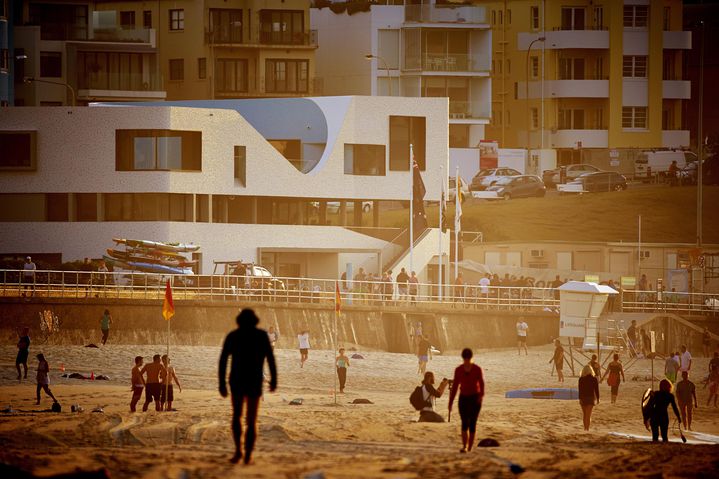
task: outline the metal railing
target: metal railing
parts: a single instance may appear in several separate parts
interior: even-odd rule
[[[405,5],[405,22],[432,23],[450,23],[473,24],[483,24],[487,23],[486,7],[470,5],[464,6],[427,4],[423,5]]]
[[[36,270],[34,274],[27,276],[23,270],[0,270],[0,297],[78,298],[105,298],[158,300],[164,298],[166,281],[171,280],[174,298],[181,300],[237,301],[300,303],[335,303],[335,279],[322,279],[287,277],[268,277],[221,275],[164,275],[135,272],[106,272]],[[498,310],[559,312],[559,291],[550,287],[456,285],[444,285],[441,296],[438,284],[428,283],[400,284],[395,281],[384,281],[376,278],[370,281],[339,280],[342,301],[346,305],[384,307],[422,305]],[[623,291],[621,295],[608,303],[607,311],[642,312],[668,312],[680,314],[719,314],[719,294],[699,293],[665,293],[660,295],[655,291]]]

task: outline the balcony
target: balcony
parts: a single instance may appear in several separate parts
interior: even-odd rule
[[[67,42],[84,43],[103,43],[140,44],[149,46],[155,49],[156,43],[156,29],[132,29],[110,28],[95,28],[88,33],[84,35],[78,35],[79,30],[73,30],[73,35],[68,35]]]
[[[560,130],[552,131],[550,138],[552,148],[608,148],[608,130],[604,129],[600,130],[589,130],[581,129],[573,130],[568,129],[566,130]]]
[[[295,46],[296,47],[310,47],[315,48],[318,46],[317,39],[317,30],[312,30],[305,32],[273,31],[262,31],[262,28],[271,28],[271,26],[265,25],[261,25],[259,43],[264,46],[279,46],[283,48]]]
[[[468,73],[484,73],[488,75],[490,70],[490,65],[489,58],[485,57],[466,54],[433,54],[427,53],[420,55],[411,55],[408,51],[402,70],[409,71],[421,70],[424,72],[434,72],[443,74]]]
[[[544,98],[609,98],[609,80],[595,80],[588,79],[584,80],[544,80]],[[533,81],[529,83],[529,97],[535,99],[542,97],[541,90],[542,81]],[[517,92],[519,99],[526,99],[526,82],[519,82]]]
[[[669,148],[688,148],[690,144],[690,134],[689,130],[662,130],[662,147]]]
[[[129,74],[124,75],[118,74],[107,74],[107,72],[99,72],[89,75],[78,75],[77,82],[77,92],[79,100],[95,101],[106,100],[160,100],[165,99],[166,93],[163,89],[161,78],[157,75]]]
[[[453,26],[468,26],[476,29],[478,25],[487,25],[488,21],[486,13],[486,8],[475,6],[455,6],[430,4],[432,5],[405,5],[405,23],[428,23],[449,24]]]
[[[675,80],[664,80],[662,83],[662,95],[664,99],[691,99],[691,81]]]
[[[239,28],[224,28],[220,27],[220,28],[208,30],[205,30],[206,42],[211,45],[235,45],[243,43],[242,34],[242,30]]]
[[[606,30],[558,30],[556,31],[549,31],[544,33],[546,39],[545,42],[537,42],[533,45],[533,49],[537,49],[541,50],[543,43],[545,49],[551,50],[564,49],[609,49],[609,32]],[[539,33],[522,32],[518,34],[517,49],[521,51],[526,51],[530,43],[541,36]]]
[[[692,40],[691,31],[663,31],[663,49],[692,49]]]
[[[489,111],[479,111],[482,109],[476,104],[473,105],[473,102],[463,101],[456,101],[449,99],[449,116],[450,122],[457,123],[473,123],[473,120],[489,120],[490,116]]]

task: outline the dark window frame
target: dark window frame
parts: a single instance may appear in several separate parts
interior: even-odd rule
[[[249,63],[247,59],[239,58],[219,58],[215,60],[215,91],[218,93],[247,93],[249,90]],[[228,75],[230,68],[235,71],[233,75]]]
[[[46,51],[40,51],[40,78],[62,78],[62,62],[63,64],[62,52]]]
[[[198,72],[198,79],[203,79],[203,80],[207,78],[207,58],[205,57],[199,57],[198,60],[197,64]]]
[[[386,145],[382,144],[367,144],[345,143],[344,172],[345,175],[365,176],[386,176]],[[352,149],[352,160],[350,163],[346,151],[348,147]],[[375,156],[370,160],[369,156]],[[370,164],[365,163],[368,159]],[[381,151],[370,151],[376,149]],[[376,173],[371,171],[376,169]]]
[[[426,170],[426,136],[427,130],[426,121],[426,117],[414,116],[389,115],[389,171],[409,171],[409,145],[412,144],[413,148],[414,158],[422,172]],[[398,135],[404,136],[404,138],[399,137]]]
[[[177,59],[168,59],[168,71],[169,81],[184,81],[184,58]]]
[[[128,11],[120,11],[120,28],[124,30],[134,30],[136,27],[136,13],[133,9]]]
[[[0,132],[0,171],[37,171],[37,131],[33,130],[5,130]],[[27,160],[23,159],[22,162],[16,162],[16,164],[6,164],[4,156],[12,154],[13,145],[8,142],[13,141],[8,138],[14,136],[22,136],[26,138],[22,140],[25,144],[21,145],[15,144],[15,148],[21,147],[27,150],[28,155]],[[18,137],[15,142],[21,141]]]
[[[116,129],[115,133],[116,145],[116,171],[159,171],[182,172],[202,172],[202,132],[189,130],[147,129]],[[181,149],[180,168],[159,168],[158,144],[155,140],[153,156],[155,168],[135,168],[135,138],[162,138],[164,137],[181,137]]]
[[[295,59],[267,58],[265,61],[265,91],[268,93],[309,93],[309,60],[305,59]]]
[[[175,32],[184,31],[184,9],[171,9],[168,11],[169,29],[171,32]]]

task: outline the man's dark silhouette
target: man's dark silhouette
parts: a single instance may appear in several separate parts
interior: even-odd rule
[[[232,431],[236,449],[230,462],[236,463],[243,458],[242,449],[242,431],[241,420],[243,404],[246,400],[247,405],[244,464],[249,464],[256,437],[256,421],[259,402],[262,394],[263,366],[266,358],[270,371],[270,392],[275,391],[277,384],[277,373],[273,353],[267,333],[263,330],[256,327],[259,320],[252,309],[243,309],[237,317],[238,328],[227,335],[224,342],[219,364],[219,393],[227,398],[226,371],[228,356],[232,355],[232,366],[230,374],[230,388],[232,396],[233,415],[232,420]]]

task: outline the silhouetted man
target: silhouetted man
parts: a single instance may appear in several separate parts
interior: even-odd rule
[[[235,447],[235,453],[230,462],[236,463],[243,458],[242,449],[242,431],[241,420],[243,404],[247,402],[244,464],[249,464],[256,437],[256,424],[259,402],[262,395],[263,367],[266,358],[270,371],[270,392],[275,391],[277,384],[277,373],[273,353],[267,333],[263,330],[256,327],[259,320],[252,309],[243,309],[237,317],[238,328],[228,334],[224,342],[219,364],[219,392],[223,397],[227,397],[226,376],[227,357],[232,355],[232,366],[230,374],[230,386],[233,407],[232,430]]]

